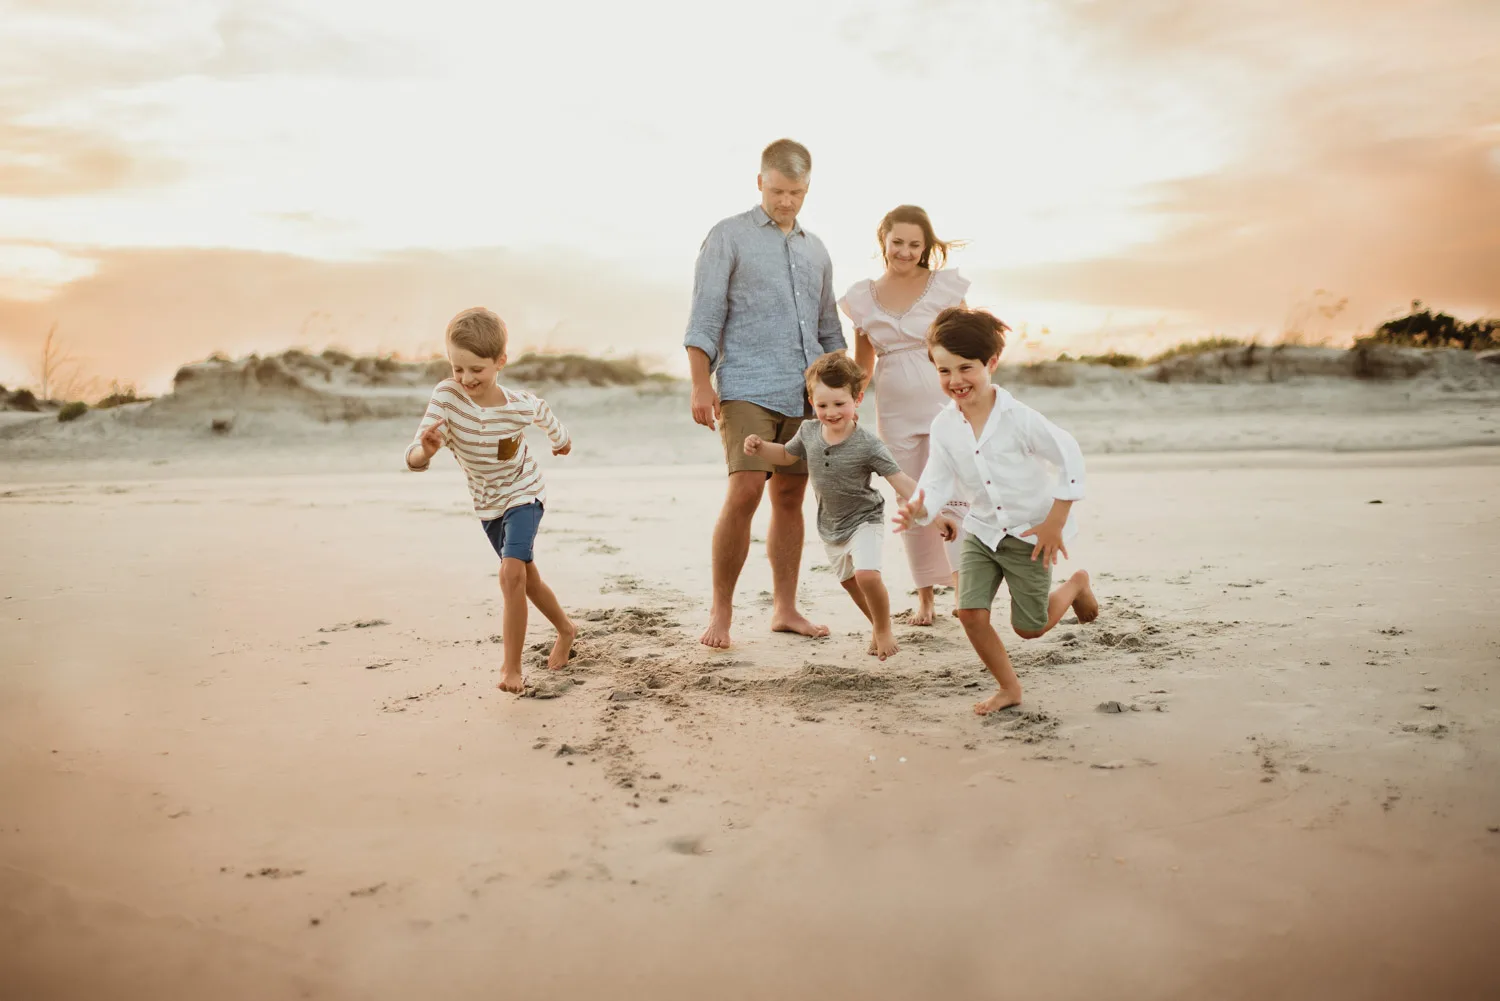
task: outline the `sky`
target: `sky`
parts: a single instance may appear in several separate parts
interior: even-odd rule
[[[1343,340],[1400,313],[1416,298],[1466,316],[1500,314],[1500,6],[1492,0],[860,0],[477,3],[446,0],[0,0],[0,385],[35,383],[41,340],[53,325],[81,375],[164,390],[177,366],[219,350],[233,355],[298,346],[421,354],[438,350],[446,318],[468,305],[488,304],[506,318],[517,346],[643,357],[678,372],[695,253],[712,223],[754,205],[759,150],[786,135],[810,147],[815,167],[802,221],[829,245],[838,289],[880,271],[873,231],[884,212],[902,202],[924,205],[943,238],[968,241],[952,262],[974,282],[970,297],[1016,326],[1018,358],[1114,349],[1147,352],[1207,334]]]

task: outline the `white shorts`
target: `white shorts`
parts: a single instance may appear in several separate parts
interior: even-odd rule
[[[858,526],[853,535],[841,543],[824,543],[831,568],[841,582],[850,579],[858,571],[882,571],[883,532],[881,524],[866,523]]]

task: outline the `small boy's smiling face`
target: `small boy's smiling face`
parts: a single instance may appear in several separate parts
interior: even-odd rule
[[[953,353],[938,345],[933,345],[930,350],[930,357],[937,370],[942,390],[961,407],[976,399],[978,392],[991,384],[991,377],[999,362],[999,355],[995,356],[986,361],[967,358]]]
[[[831,430],[840,432],[853,422],[857,414],[857,408],[863,393],[853,394],[849,387],[833,388],[815,380],[810,387],[810,399],[818,420]]]
[[[448,347],[448,356],[453,369],[453,376],[469,394],[484,389],[495,384],[499,371],[507,360],[503,353],[497,358],[483,358],[467,350],[450,343]]]

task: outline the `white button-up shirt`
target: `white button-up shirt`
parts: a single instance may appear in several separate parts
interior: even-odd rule
[[[993,387],[996,402],[979,437],[953,402],[934,418],[930,430],[930,455],[919,482],[927,514],[921,524],[929,524],[948,502],[968,499],[971,508],[962,528],[996,550],[1005,535],[1020,537],[1047,518],[1055,499],[1078,501],[1085,495],[1085,473],[1082,453],[1074,437],[998,387]],[[1062,534],[1065,540],[1076,534],[1075,515],[1070,511]]]

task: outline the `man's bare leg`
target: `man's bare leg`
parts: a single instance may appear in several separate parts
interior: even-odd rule
[[[975,651],[1000,686],[1000,691],[988,699],[975,704],[974,711],[977,715],[983,715],[1020,704],[1022,700],[1021,688],[1003,643],[991,623],[990,609],[960,609],[958,616]]]
[[[879,571],[858,571],[854,577],[864,595],[873,629],[873,636],[868,652],[882,661],[900,651],[893,634],[889,608],[889,596]]]
[[[554,593],[541,577],[535,563],[526,563],[526,596],[539,611],[544,615],[557,631],[558,637],[548,659],[547,666],[549,670],[557,670],[566,665],[570,657],[572,644],[576,635],[576,627],[564,611]]]
[[[715,648],[727,648],[730,644],[729,632],[733,615],[733,594],[749,550],[752,519],[762,497],[766,480],[764,472],[740,471],[729,473],[725,499],[713,536],[712,566],[713,590],[710,623],[700,638],[702,644]]]
[[[502,676],[498,686],[503,691],[520,694],[524,689],[521,661],[527,623],[526,585],[527,581],[526,564],[515,558],[503,558],[499,576],[503,602],[502,630],[503,638],[503,655]]]
[[[770,480],[771,519],[768,534],[767,547],[773,575],[773,605],[771,626],[774,631],[795,633],[810,637],[823,637],[829,634],[828,626],[814,624],[799,612],[796,606],[797,583],[804,536],[802,505],[808,479],[806,475],[774,473]]]

